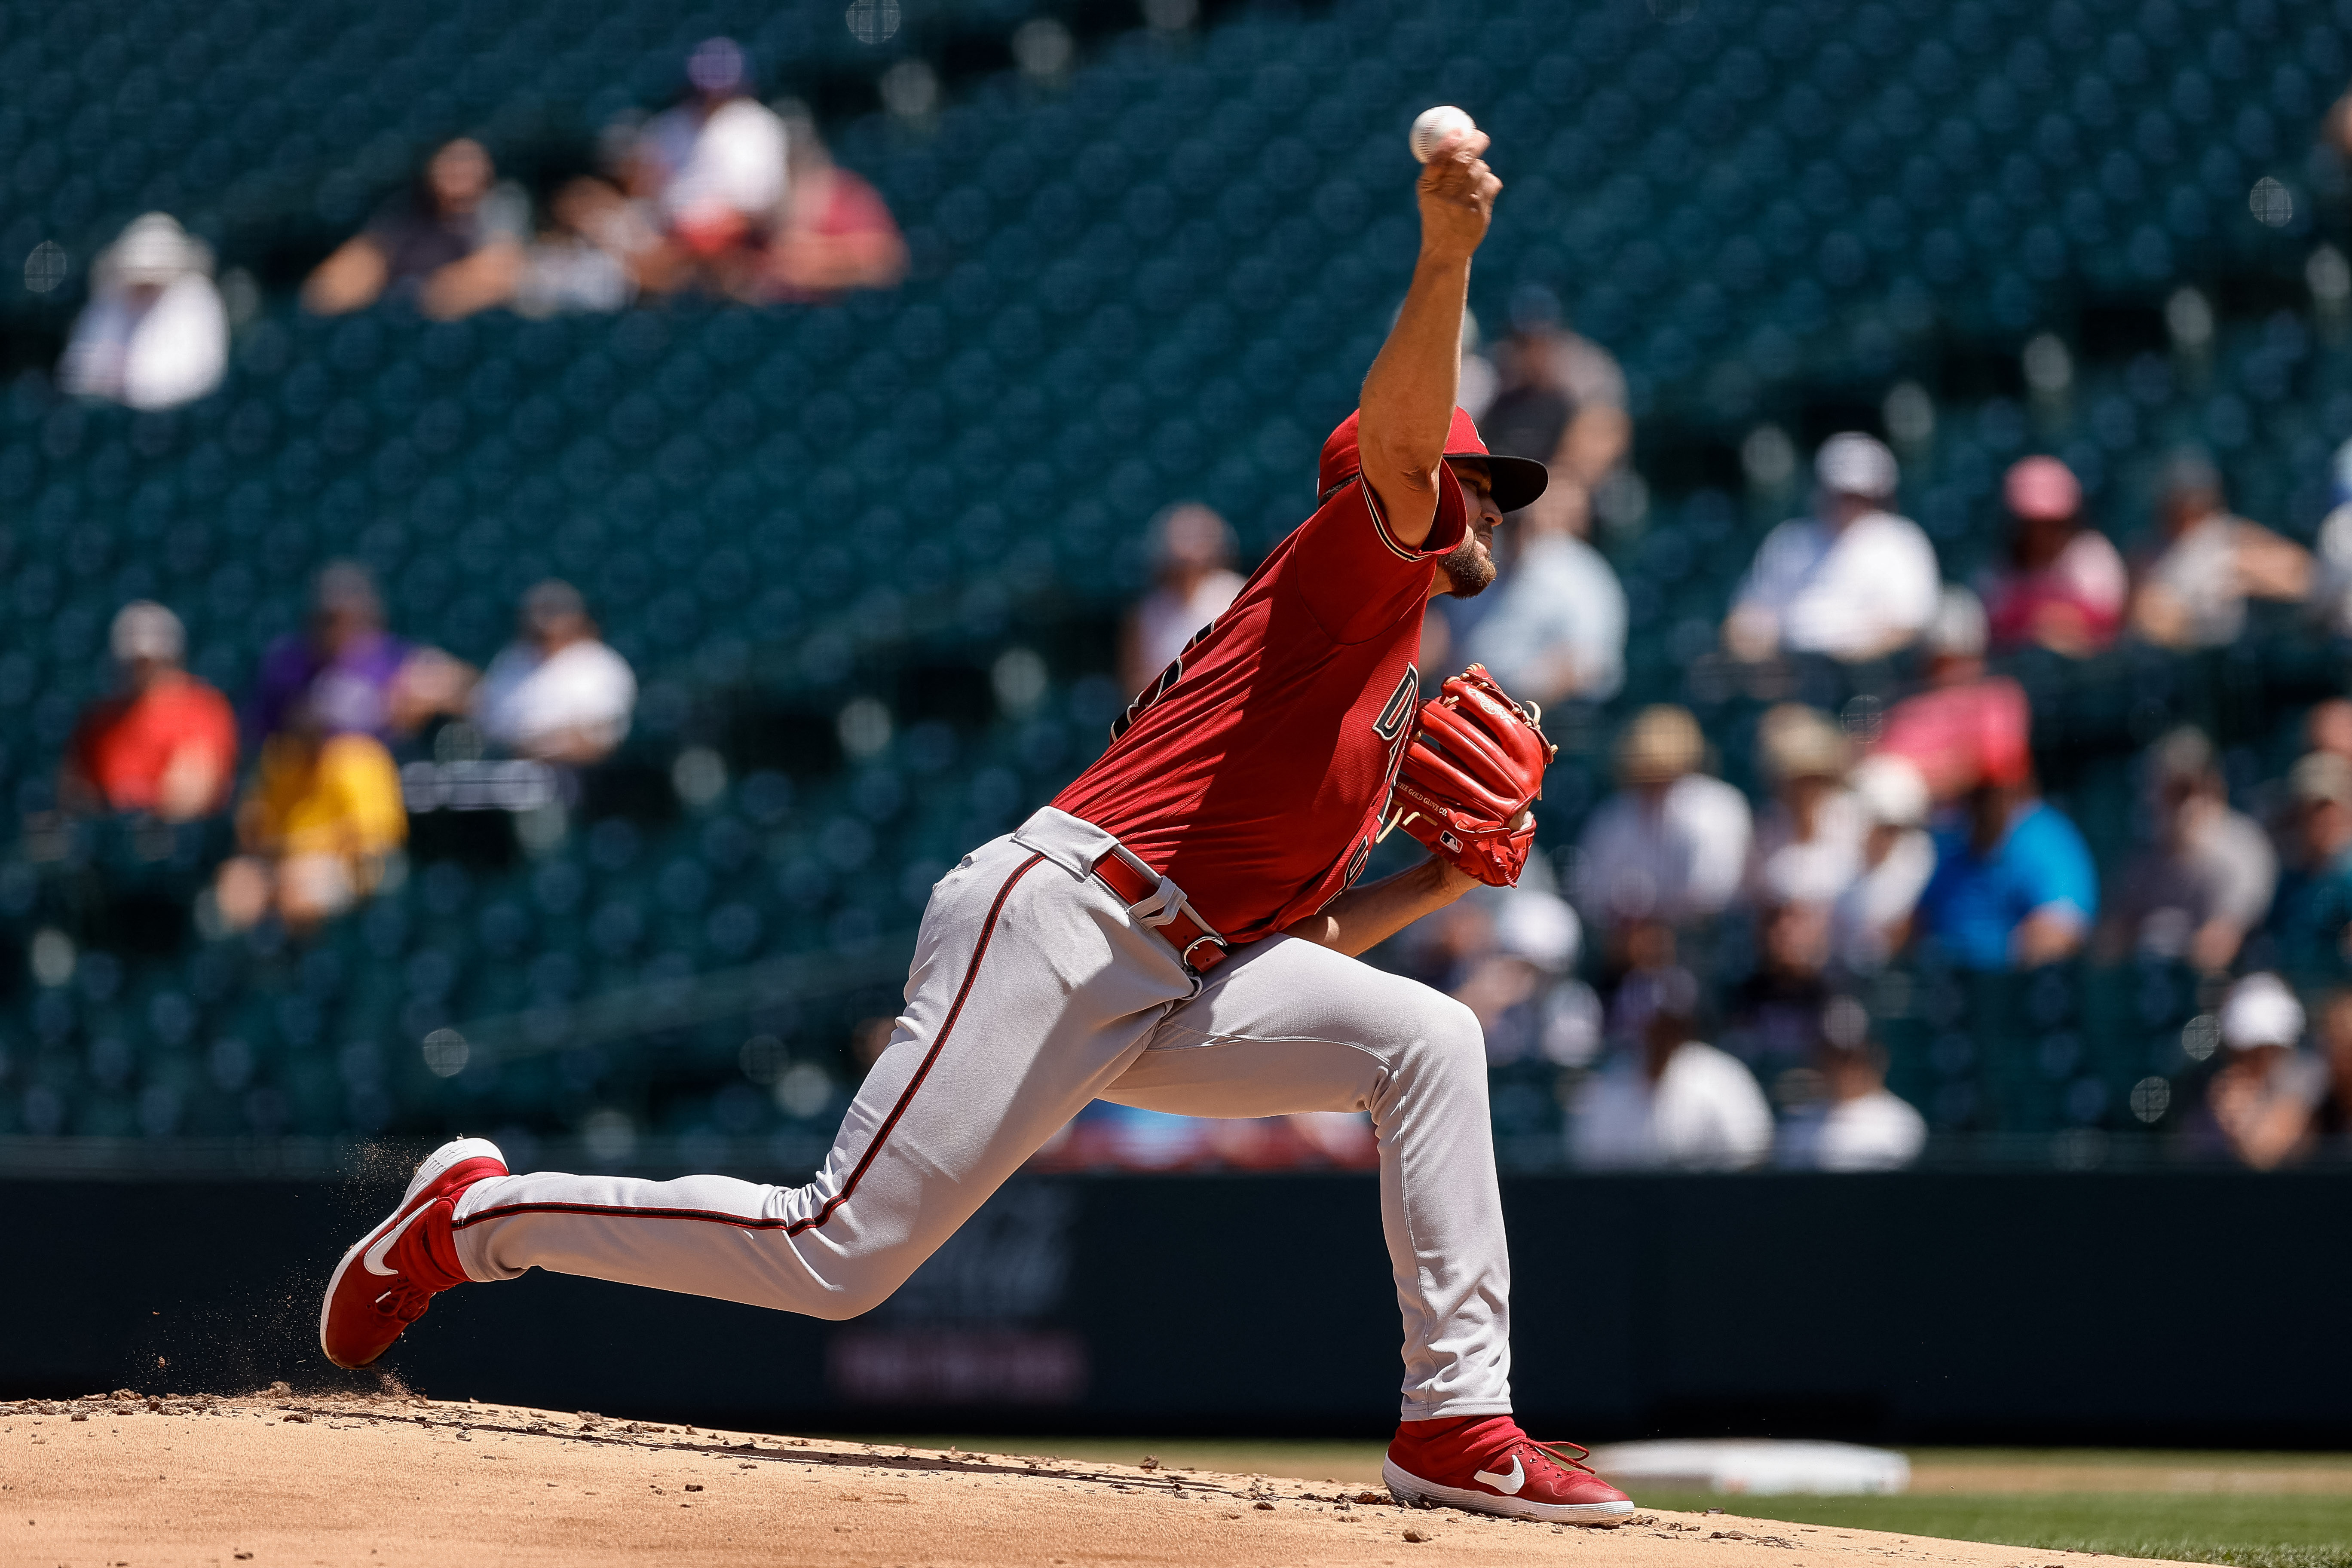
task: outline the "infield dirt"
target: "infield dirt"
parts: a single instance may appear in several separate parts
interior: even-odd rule
[[[1864,1563],[2039,1568],[2090,1563],[2076,1554],[1652,1510],[1612,1531],[1573,1529],[1399,1507],[1358,1485],[798,1439],[405,1396],[299,1395],[281,1386],[241,1397],[119,1395],[0,1404],[0,1563],[149,1568],[159,1564],[418,1566],[787,1563],[794,1568],[1133,1564],[1258,1565],[1573,1563],[1596,1568],[1703,1563],[1713,1568],[1858,1568]]]

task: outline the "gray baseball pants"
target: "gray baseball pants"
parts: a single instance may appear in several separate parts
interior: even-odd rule
[[[881,1303],[1035,1151],[1093,1100],[1200,1117],[1253,1117],[1328,1110],[1368,1110],[1376,1131],[1382,1219],[1403,1321],[1402,1416],[1411,1419],[1508,1412],[1508,1260],[1490,1139],[1483,1037],[1472,1013],[1442,994],[1303,940],[1279,935],[1245,946],[1201,979],[1089,868],[1115,841],[1097,826],[1049,807],[970,856],[938,884],[928,905],[894,1037],[856,1093],[824,1168],[809,1184],[791,1189],[704,1174],[666,1182],[540,1172],[481,1181],[464,1193],[455,1212],[458,1256],[475,1281],[511,1279],[531,1267],[765,1306],[832,1320],[853,1318]]]

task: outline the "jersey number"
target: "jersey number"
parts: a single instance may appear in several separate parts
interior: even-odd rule
[[[1393,743],[1402,732],[1408,720],[1417,709],[1419,678],[1416,666],[1409,664],[1399,684],[1376,720],[1373,727],[1377,735],[1385,742]]]

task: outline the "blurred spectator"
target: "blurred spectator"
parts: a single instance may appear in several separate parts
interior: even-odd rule
[[[723,293],[757,295],[767,234],[788,194],[786,132],[781,118],[749,96],[749,65],[741,49],[730,38],[713,37],[695,47],[688,61],[688,100],[646,123],[629,159],[629,191],[652,205],[668,238],[667,252],[644,276],[647,288],[667,289],[701,279]]]
[[[1583,1066],[1598,1053],[1601,1034],[1599,1004],[1591,989],[1572,975],[1581,941],[1575,911],[1555,894],[1528,887],[1501,889],[1484,900],[1487,938],[1485,952],[1465,956],[1462,976],[1451,994],[1475,1013],[1484,1031],[1489,1063],[1496,1067],[1528,1059],[1568,1067]]]
[[[659,243],[659,234],[646,220],[640,206],[604,180],[583,174],[562,184],[548,205],[548,221],[528,248],[515,288],[512,308],[524,316],[541,317],[568,312],[607,312],[623,309],[635,297],[636,288],[635,260]]]
[[[1916,523],[1886,510],[1895,493],[1898,473],[1895,457],[1883,444],[1865,435],[1846,432],[1829,438],[1816,454],[1813,516],[1783,521],[1767,536],[1739,589],[1724,628],[1725,646],[1738,659],[1763,660],[1780,653],[1818,653],[1851,662],[1879,658],[1909,646],[1935,614],[1939,576],[1933,547]]]
[[[1591,491],[1622,462],[1632,435],[1623,371],[1606,349],[1571,331],[1562,320],[1557,297],[1538,284],[1516,290],[1511,305],[1511,330],[1496,351],[1496,395],[1478,419],[1492,451],[1545,461],[1552,473],[1549,487],[1529,512],[1549,534],[1580,539],[1590,534]]]
[[[1851,761],[1848,741],[1836,723],[1820,710],[1787,702],[1765,712],[1756,733],[1759,763],[1775,795],[1757,826],[1754,852],[1748,874],[1750,896],[1765,906],[1803,903],[1828,908],[1860,873],[1864,825],[1860,807],[1843,784]]]
[[[312,272],[303,287],[303,303],[314,314],[340,314],[367,307],[384,295],[412,299],[424,314],[449,320],[503,303],[512,296],[524,266],[530,202],[517,185],[498,183],[489,155],[478,142],[460,137],[437,149],[414,188],[383,205],[362,232],[344,243]]]
[[[406,825],[398,771],[383,743],[363,733],[329,731],[307,708],[264,741],[257,773],[236,814],[240,853],[221,866],[215,886],[215,906],[223,924],[230,930],[248,929],[273,911],[298,936],[350,908],[376,887],[387,858],[405,839]]]
[[[1967,588],[1944,589],[1926,637],[1927,689],[1900,701],[1887,713],[1874,753],[1902,758],[1916,767],[1936,803],[1957,800],[1982,784],[2013,786],[2031,776],[2030,706],[2024,689],[2009,677],[1988,676],[1984,664],[1988,623],[1980,602]]]
[[[1640,711],[1620,740],[1616,759],[1620,790],[1594,812],[1582,833],[1579,900],[1586,916],[1611,943],[1621,945],[1630,922],[1653,921],[1677,924],[1719,913],[1736,894],[1748,859],[1752,830],[1747,799],[1731,784],[1697,772],[1706,746],[1695,718],[1680,706],[1658,705]]]
[[[2352,1154],[2352,988],[2338,988],[2331,993],[2321,1009],[2320,1045],[2327,1073],[2326,1090],[2314,1110],[2311,1128],[2315,1152],[2324,1152],[2340,1159]]]
[[[2081,486],[2071,470],[2055,458],[2036,455],[2013,464],[2003,480],[2003,500],[2012,521],[2009,560],[1987,577],[1984,594],[1992,647],[2001,651],[2034,645],[2073,658],[2087,657],[2110,646],[2119,629],[2128,595],[2128,579],[2122,557],[2103,533],[2083,523]]]
[[[2339,635],[2352,635],[2352,439],[2338,447],[2330,463],[2329,510],[2318,528],[2315,548],[2315,580],[2313,588],[2314,606],[2326,625]]]
[[[851,289],[891,288],[904,278],[908,259],[905,241],[885,201],[869,182],[834,163],[811,116],[798,106],[784,116],[789,181],[777,227],[770,244],[769,278],[773,294],[785,299],[816,301]]]
[[[1587,542],[1591,510],[1581,505],[1549,506],[1547,496],[1511,518],[1512,526],[1498,532],[1497,548],[1504,555],[1503,573],[1495,591],[1467,600],[1449,595],[1433,601],[1432,611],[1451,632],[1446,647],[1430,647],[1423,666],[1432,671],[1455,667],[1450,646],[1460,643],[1463,662],[1481,662],[1513,696],[1548,707],[1570,697],[1599,703],[1615,695],[1622,682],[1628,610],[1623,590],[1608,561]]]
[[[1696,983],[1687,972],[1676,971],[1645,1022],[1636,1049],[1619,1051],[1581,1085],[1571,1110],[1569,1131],[1570,1159],[1588,1169],[1738,1170],[1759,1163],[1769,1152],[1774,1131],[1770,1110],[1752,1074],[1736,1058],[1696,1038]]]
[[[1195,635],[1230,605],[1244,581],[1230,565],[1234,543],[1230,528],[1215,511],[1199,503],[1183,503],[1163,510],[1152,524],[1151,543],[1155,584],[1131,609],[1121,632],[1121,669],[1127,693],[1139,693],[1161,675]]]
[[[2210,1127],[2191,1127],[2192,1142],[2217,1140],[2242,1163],[2256,1169],[2270,1169],[2308,1152],[2315,1112],[2331,1089],[2330,1063],[2299,1049],[2305,1022],[2305,1010],[2293,992],[2275,973],[2257,973],[2243,977],[2231,989],[2221,1011],[2221,1026],[2225,1059],[2208,1083],[2203,1110]]]
[[[2304,729],[2305,744],[2309,751],[2332,753],[2352,762],[2352,700],[2338,698],[2325,700],[2314,704],[2305,715]]]
[[[151,212],[132,221],[94,264],[91,299],[77,320],[58,366],[58,383],[64,391],[145,409],[168,408],[204,396],[219,385],[226,368],[228,326],[225,304],[212,279],[212,253],[166,214]]]
[[[1767,1075],[1804,1062],[1828,992],[1825,974],[1831,956],[1831,910],[1860,871],[1864,827],[1861,811],[1842,784],[1850,760],[1846,739],[1836,724],[1816,710],[1788,702],[1766,711],[1759,724],[1756,746],[1760,771],[1776,793],[1757,825],[1755,847],[1747,874],[1748,896],[1757,909],[1759,963],[1733,994],[1723,1044],[1751,1067]]]
[[[2284,826],[2288,862],[2273,904],[2270,929],[2280,962],[2291,970],[2320,969],[2352,960],[2352,762],[2332,752],[2313,752],[2298,761],[2288,778],[2290,818]]]
[[[1811,1055],[1822,1011],[1831,994],[1825,973],[1830,954],[1829,907],[1818,902],[1790,900],[1765,905],[1759,914],[1759,954],[1755,968],[1733,989],[1728,1005],[1729,1020],[1722,1036],[1723,1047],[1768,1080],[1805,1063]]]
[[[2242,635],[2247,598],[2300,602],[2312,588],[2312,560],[2299,545],[2227,511],[2220,473],[2202,457],[2184,455],[2174,458],[2164,469],[2156,517],[2158,534],[2135,559],[2136,587],[2131,607],[2131,624],[2140,636],[2159,646],[2185,649],[2226,646]]]
[[[435,714],[462,711],[474,676],[469,668],[438,650],[412,645],[384,630],[383,605],[366,568],[345,561],[326,565],[315,580],[310,626],[304,634],[281,638],[266,650],[257,679],[254,717],[262,736],[280,731],[299,708],[324,734],[362,733],[383,739],[402,738]]]
[[[517,756],[583,766],[604,759],[626,737],[637,684],[627,662],[601,640],[580,594],[567,583],[551,579],[532,588],[521,603],[517,638],[493,658],[472,694],[472,711],[486,739]]]
[[[2147,784],[2158,837],[2129,862],[2118,884],[2101,942],[2110,961],[2134,951],[2147,957],[2184,962],[2210,973],[2231,966],[2245,937],[2268,911],[2276,879],[2276,861],[2267,837],[2254,821],[2231,808],[2211,745],[2200,731],[2186,728],[2174,731],[2150,750]]]
[[[1823,1092],[1822,1100],[1794,1113],[1780,1129],[1777,1161],[1784,1166],[1837,1172],[1896,1169],[1913,1163],[1927,1144],[1927,1126],[1916,1109],[1885,1089],[1886,1055],[1882,1046],[1869,1035],[1867,1016],[1852,998],[1838,998],[1825,1008],[1817,1039],[1816,1065]]]
[[[1916,927],[1962,966],[1984,971],[2034,967],[2072,956],[2081,946],[2098,909],[2098,885],[2094,863],[2077,828],[2040,797],[2030,780],[2007,784],[1988,782],[1969,793],[1964,820],[1937,834],[1937,865],[1919,901]]]
[[[136,600],[121,608],[113,621],[110,640],[121,690],[86,710],[68,745],[59,781],[59,803],[73,813],[143,813],[173,823],[208,816],[226,808],[234,775],[237,740],[234,712],[221,692],[184,670],[184,630],[177,616],[160,604]]]
[[[1925,827],[1930,798],[1917,769],[1901,757],[1881,754],[1864,759],[1853,773],[1849,785],[1866,825],[1860,873],[1839,898],[1832,911],[1830,941],[1833,962],[1849,973],[1870,973],[1879,969],[1905,944],[1915,908],[1936,868],[1937,849]]]

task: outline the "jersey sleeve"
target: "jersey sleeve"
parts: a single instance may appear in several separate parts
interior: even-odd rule
[[[1288,566],[1294,586],[1320,626],[1338,644],[1356,643],[1376,635],[1418,607],[1428,593],[1433,563],[1458,546],[1466,535],[1469,519],[1462,490],[1449,472],[1443,476],[1430,533],[1420,549],[1402,543],[1391,531],[1379,499],[1360,474],[1345,484],[1301,527]]]

